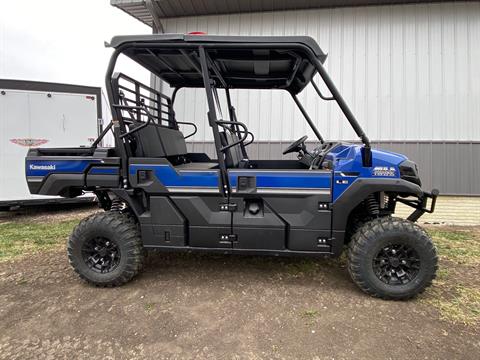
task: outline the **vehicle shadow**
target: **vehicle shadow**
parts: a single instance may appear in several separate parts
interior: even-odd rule
[[[346,268],[346,260],[344,256],[335,259],[319,258],[284,257],[249,255],[208,254],[190,253],[177,253],[153,251],[149,251],[146,260],[144,270],[138,280],[153,281],[160,279],[167,281],[187,279],[191,282],[234,281],[248,281],[290,284],[296,284],[342,288],[351,290],[356,289],[351,281]]]

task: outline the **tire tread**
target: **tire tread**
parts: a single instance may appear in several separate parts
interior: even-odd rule
[[[348,261],[348,271],[352,279],[359,288],[366,293],[372,296],[388,300],[403,300],[410,299],[423,292],[426,288],[430,286],[436,275],[436,271],[438,267],[438,258],[435,246],[426,231],[416,224],[407,220],[395,217],[382,217],[367,222],[357,230],[349,244],[347,257]],[[362,260],[366,256],[369,243],[374,242],[379,235],[390,231],[400,231],[408,233],[417,237],[420,244],[431,255],[431,259],[433,263],[433,271],[419,289],[412,290],[401,294],[390,294],[379,291],[370,283],[364,274],[362,266]]]
[[[131,216],[127,216],[117,211],[108,211],[101,213],[93,214],[82,220],[74,229],[68,240],[67,251],[69,262],[80,278],[92,285],[99,287],[114,287],[122,285],[128,282],[139,273],[142,268],[144,260],[143,251],[143,247],[139,230],[137,225]],[[81,236],[91,227],[106,227],[114,229],[118,236],[117,241],[121,241],[124,245],[126,250],[122,255],[127,257],[126,265],[115,279],[107,281],[94,281],[85,275],[78,266],[77,262],[83,260],[77,259],[74,253],[75,244],[78,243]]]

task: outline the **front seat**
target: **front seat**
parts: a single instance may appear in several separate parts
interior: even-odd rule
[[[225,155],[225,162],[227,167],[231,168],[246,167],[248,163],[248,158],[246,159],[243,157],[240,143],[237,143],[239,140],[238,135],[229,131],[221,131],[220,136],[222,146],[226,146],[230,144],[236,143],[238,144],[232,146],[224,151]]]

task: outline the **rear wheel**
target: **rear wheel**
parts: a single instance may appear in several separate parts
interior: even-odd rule
[[[139,230],[132,217],[126,215],[119,212],[112,211],[92,215],[79,223],[70,236],[68,243],[68,257],[71,265],[81,278],[96,286],[119,286],[131,280],[141,269],[143,262],[143,250]]]
[[[365,292],[376,297],[399,300],[411,298],[422,292],[430,285],[435,276],[437,268],[437,255],[433,242],[425,231],[417,225],[407,220],[397,218],[385,217],[369,221],[361,226],[352,237],[348,251],[348,270],[354,282]]]

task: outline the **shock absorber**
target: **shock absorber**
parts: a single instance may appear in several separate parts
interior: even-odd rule
[[[112,205],[111,203],[110,211],[123,211],[126,207],[125,203],[119,199],[115,199],[113,200],[112,201]]]
[[[374,194],[370,194],[365,200],[365,203],[366,209],[369,215],[371,215],[373,217],[378,217],[380,212],[379,205],[377,199],[376,199]]]

